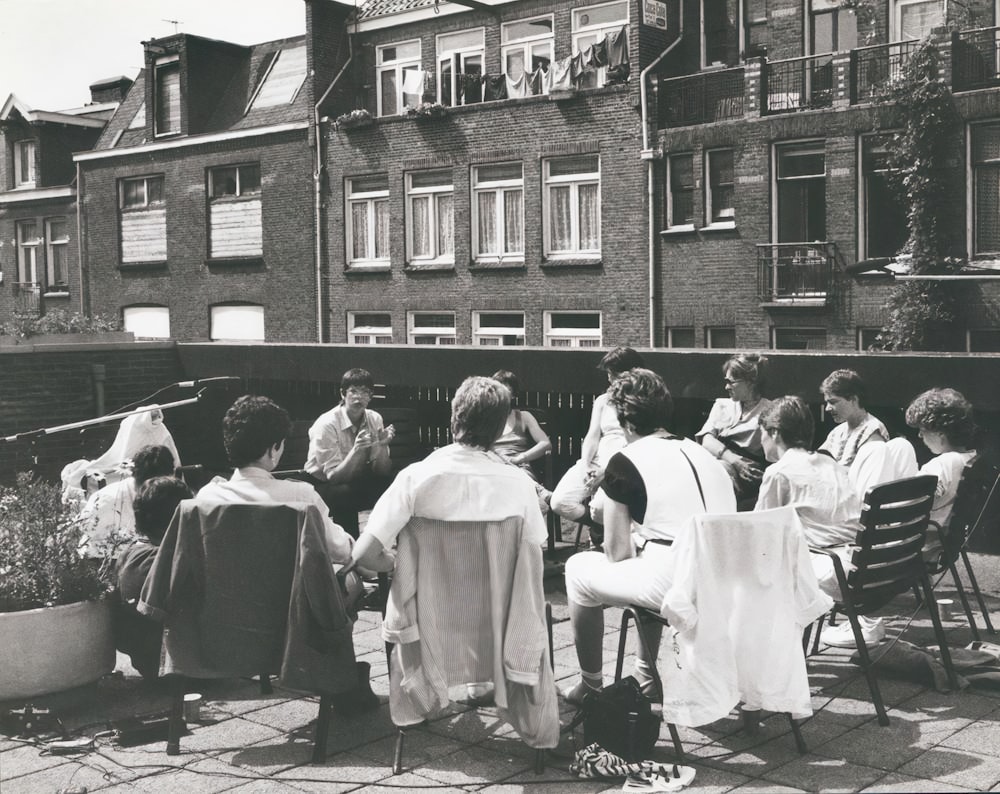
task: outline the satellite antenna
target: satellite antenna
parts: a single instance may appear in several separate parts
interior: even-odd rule
[[[179,31],[179,26],[182,22],[181,20],[167,19],[160,20],[172,24],[174,27],[174,34],[177,34]]]

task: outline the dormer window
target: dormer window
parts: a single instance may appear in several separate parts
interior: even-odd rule
[[[35,165],[37,148],[36,140],[23,140],[14,143],[14,187],[34,187],[36,180],[36,169]]]
[[[154,76],[155,106],[155,125],[154,134],[158,136],[176,134],[181,132],[180,64],[178,55],[172,55],[156,59]]]
[[[306,47],[302,46],[279,51],[275,54],[247,108],[247,112],[253,109],[288,104],[294,101],[305,81],[307,68]]]

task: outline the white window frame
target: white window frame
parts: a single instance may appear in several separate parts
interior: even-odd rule
[[[69,280],[68,266],[69,230],[69,219],[65,216],[58,216],[45,219],[46,261],[46,288],[49,293],[67,292]],[[54,271],[55,252],[60,249],[63,259],[64,275],[63,280],[56,280]],[[56,237],[53,231],[54,224],[62,222],[66,230],[62,236]]]
[[[454,181],[451,169],[430,169],[427,170],[407,172],[405,176],[406,196],[406,222],[407,262],[415,264],[426,264],[435,263],[454,264]],[[428,238],[430,249],[428,253],[419,255],[415,253],[416,216],[413,207],[415,199],[426,199],[428,206]],[[447,245],[441,240],[445,210],[441,204],[441,199],[446,197],[450,199],[450,209],[446,210],[450,214],[451,236],[451,250],[443,250]],[[420,174],[431,176],[440,174],[443,178],[440,184],[414,186],[414,176]]]
[[[523,311],[484,310],[473,312],[472,323],[474,345],[480,346],[506,346],[503,338],[512,336],[518,339],[513,345],[520,346],[526,345],[525,315]],[[508,315],[513,318],[517,316],[520,320],[520,326],[496,326],[484,325],[483,318],[487,315]]]
[[[708,349],[729,349],[736,346],[736,330],[734,326],[707,326],[705,329],[705,347]],[[733,345],[716,345],[714,337],[716,332],[732,332],[734,338]]]
[[[357,345],[368,345],[389,344],[393,343],[392,320],[391,313],[379,311],[348,312],[348,322],[347,343]],[[389,325],[358,325],[357,320],[361,317],[369,317],[373,315],[383,315],[389,320]]]
[[[156,59],[154,67],[154,84],[153,88],[154,102],[153,130],[155,137],[166,137],[180,134],[183,126],[183,104],[181,86],[180,56],[175,54]],[[177,72],[177,101],[179,106],[176,129],[161,129],[161,88],[162,82],[161,72]],[[166,119],[169,121],[169,114]]]
[[[543,162],[543,218],[544,254],[547,259],[599,259],[601,255],[601,167],[600,156],[596,154],[587,154],[568,157],[546,158]],[[554,188],[568,187],[570,194],[570,248],[556,250],[554,246],[551,213],[553,205],[551,194]],[[584,248],[581,239],[581,229],[582,223],[580,209],[581,187],[596,186],[596,247]],[[596,162],[596,170],[585,171],[555,176],[551,175],[551,167],[555,162],[592,159]]]
[[[15,236],[17,248],[17,283],[24,285],[36,285],[40,283],[38,267],[38,251],[42,243],[42,238],[39,232],[39,222],[34,219],[26,219],[15,222]],[[32,237],[26,230],[30,228]]]
[[[902,31],[902,9],[905,6],[918,5],[928,5],[937,3],[941,6],[942,14],[941,25],[947,24],[948,14],[947,0],[890,0],[889,5],[891,40],[893,42],[907,41],[912,39],[904,38]]]
[[[123,330],[134,334],[136,338],[157,339],[170,339],[170,312],[168,307],[157,305],[147,304],[143,305],[126,306],[122,308]]]
[[[602,41],[607,35],[630,25],[629,10],[629,3],[625,0],[613,0],[613,2],[601,3],[573,9],[571,15],[572,37],[572,50],[573,54],[581,52],[581,41],[593,38],[593,42],[588,41],[582,48],[584,49],[594,43]],[[598,9],[617,5],[624,6],[625,16],[614,22],[608,22],[592,24],[577,22],[581,17]],[[581,80],[581,87],[601,87],[607,82],[607,67],[600,67],[596,72],[596,80],[592,83]]]
[[[122,212],[142,211],[165,204],[164,188],[164,175],[149,175],[137,177],[126,177],[119,180],[119,207]],[[127,183],[143,182],[143,203],[139,205],[125,206],[125,187]],[[157,179],[160,183],[160,198],[155,200],[149,200],[149,184]]]
[[[863,352],[867,351],[867,347],[864,346],[863,341],[864,334],[874,332],[877,334],[882,330],[879,328],[868,326],[858,326],[856,329],[856,350]]]
[[[974,141],[978,128],[995,127],[1000,135],[1000,122],[994,119],[976,124],[968,124],[966,137],[967,189],[967,236],[967,249],[973,259],[1000,260],[1000,250],[978,250],[978,215],[977,174],[979,166],[988,167],[995,171],[1000,181],[1000,157],[984,160],[976,160]],[[996,220],[1000,226],[1000,216]]]
[[[691,324],[686,326],[668,326],[666,330],[666,344],[668,348],[697,348],[696,341],[697,329]],[[689,346],[676,344],[674,337],[675,333],[683,330],[691,334],[691,338],[692,344]]]
[[[735,150],[731,147],[723,147],[705,151],[704,163],[705,171],[704,177],[706,209],[706,220],[710,228],[735,228],[736,224],[735,211],[735,173],[736,167]],[[732,159],[732,180],[730,184],[733,195],[732,206],[724,208],[720,211],[719,218],[716,218],[714,185],[711,176],[711,169],[713,157],[727,152]]]
[[[528,69],[540,44],[548,47],[548,60],[551,68],[554,51],[554,17],[551,13],[534,17],[512,21],[501,25],[501,66],[503,71],[507,73],[508,56],[519,51],[523,60],[525,73],[529,74]],[[529,23],[548,20],[550,30],[549,34],[541,34],[516,38],[507,38],[508,31],[518,24]],[[550,91],[546,81],[542,81],[544,95]]]
[[[451,101],[450,106],[469,104],[460,94],[457,73],[465,74],[467,63],[478,56],[481,75],[485,75],[485,29],[481,27],[437,35],[436,40],[436,81],[438,101],[444,103],[445,99],[443,66],[447,63],[452,69],[448,77]],[[462,36],[474,35],[478,33],[479,39],[478,44],[467,44],[454,47],[443,46],[442,42],[457,39]],[[480,102],[484,99],[485,86],[482,86],[480,96]]]
[[[524,168],[522,162],[509,162],[507,163],[494,163],[472,166],[471,182],[472,186],[472,248],[474,262],[523,262],[525,230],[524,217]],[[508,237],[505,219],[506,213],[506,197],[508,193],[520,193],[521,208],[519,233],[521,242],[520,250],[480,252],[479,229],[479,196],[488,193],[495,193],[494,211],[497,234],[497,248],[503,248]],[[480,178],[480,170],[495,167],[509,166],[518,165],[522,175],[518,178],[485,180]]]
[[[701,69],[718,68],[717,62],[708,62],[707,57],[707,52],[708,48],[706,39],[705,28],[705,22],[706,18],[705,5],[706,0],[699,0],[699,61]],[[743,34],[741,31],[739,40],[741,48],[743,44]],[[738,26],[742,32],[743,25],[739,24]]]
[[[383,268],[390,264],[390,255],[391,241],[387,241],[385,256],[374,256],[377,249],[377,224],[378,208],[383,204],[388,214],[389,192],[387,175],[373,174],[345,178],[345,197],[346,215],[345,222],[346,254],[348,266],[352,268],[362,268],[366,267]],[[367,238],[365,242],[365,249],[371,256],[353,258],[354,249],[353,210],[355,206],[364,206],[367,216]],[[354,182],[380,176],[386,176],[386,188],[377,190],[354,191]]]
[[[453,345],[457,344],[456,316],[455,312],[447,311],[407,311],[407,335],[408,343],[412,345]],[[441,326],[437,325],[423,326],[417,325],[417,319],[423,315],[430,315],[451,316],[452,326]],[[417,342],[416,337],[434,337],[434,342]]]
[[[241,163],[237,164],[214,166],[208,169],[209,179],[209,200],[213,202],[218,201],[229,201],[240,198],[259,198],[262,192],[262,181],[259,163]],[[235,170],[236,193],[232,194],[215,195],[215,183],[222,171]],[[257,169],[257,187],[244,188],[243,183],[244,179],[243,172],[247,169]]]
[[[678,152],[667,155],[666,160],[666,229],[673,231],[693,231],[696,225],[697,217],[697,207],[694,200],[697,179],[694,164],[694,152]],[[672,181],[673,163],[681,158],[688,158],[691,163],[691,187],[690,194],[692,198],[692,216],[689,222],[679,223],[675,222],[674,193]]]
[[[601,311],[575,310],[546,310],[544,314],[543,335],[543,343],[544,347],[581,348],[601,347],[603,343],[603,317]],[[553,316],[564,314],[596,316],[598,325],[596,329],[559,326],[553,327]]]
[[[821,138],[807,138],[807,139],[783,141],[773,143],[771,147],[772,168],[771,193],[772,241],[778,242],[780,224],[779,211],[779,186],[786,181],[795,181],[822,178],[827,189],[829,188],[829,159],[826,154],[826,140]],[[779,170],[782,153],[791,150],[822,154],[824,168],[822,174],[809,174],[790,177],[780,177]],[[786,242],[812,242],[795,240]],[[828,203],[824,211],[829,212]]]
[[[420,52],[421,44],[420,39],[412,39],[404,41],[383,45],[376,48],[376,80],[377,110],[378,116],[390,115],[385,113],[382,88],[382,75],[389,72],[393,73],[395,77],[395,99],[397,107],[397,113],[391,115],[403,115],[410,104],[414,106],[420,102],[423,94],[415,96],[417,100],[407,103],[407,95],[403,91],[405,72],[413,70],[421,70],[422,61]],[[387,50],[403,48],[415,45],[417,49],[417,54],[384,60],[384,54]]]
[[[257,304],[242,303],[244,304],[217,304],[210,307],[210,340],[215,341],[266,341],[266,332],[264,306]],[[223,325],[222,329],[216,326]]]
[[[33,139],[27,139],[14,142],[13,147],[14,169],[14,188],[35,188],[37,179],[36,172],[37,141]]]

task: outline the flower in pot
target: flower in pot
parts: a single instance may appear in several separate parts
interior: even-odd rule
[[[338,129],[349,129],[368,126],[373,123],[373,118],[371,113],[365,108],[352,110],[337,117],[335,124]]]
[[[408,108],[408,114],[419,120],[439,118],[445,117],[448,113],[448,106],[438,102],[420,102],[417,106]]]
[[[0,700],[44,694],[92,682],[114,668],[115,658],[110,602],[102,597],[109,592],[111,576],[111,547],[101,560],[88,557],[87,527],[74,516],[71,508],[62,502],[61,487],[21,472],[13,486],[0,488],[0,637]]]

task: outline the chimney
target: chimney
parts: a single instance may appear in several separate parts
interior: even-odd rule
[[[119,76],[98,81],[90,85],[91,99],[92,103],[104,103],[111,102],[120,103],[124,98],[133,82],[132,80],[124,76]]]

